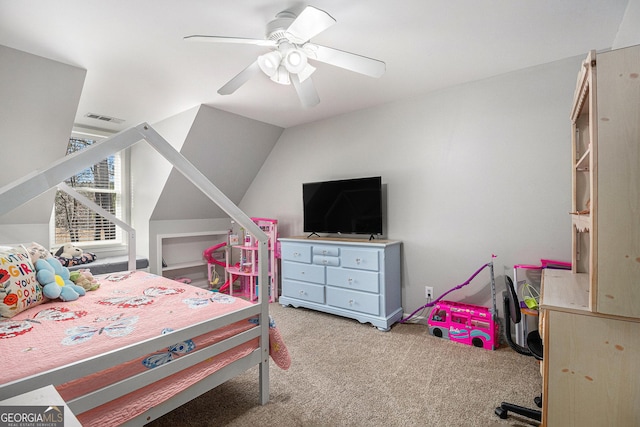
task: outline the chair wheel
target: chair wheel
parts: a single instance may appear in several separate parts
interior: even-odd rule
[[[505,410],[501,407],[496,407],[495,411],[494,411],[497,416],[502,419],[507,419],[508,415],[508,411]]]
[[[540,396],[534,398],[534,403],[540,408],[542,408],[542,397]]]

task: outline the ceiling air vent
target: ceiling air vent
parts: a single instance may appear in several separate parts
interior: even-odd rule
[[[85,114],[85,117],[98,120],[119,124],[124,122],[126,120],[103,115],[101,115],[92,113],[89,113]]]

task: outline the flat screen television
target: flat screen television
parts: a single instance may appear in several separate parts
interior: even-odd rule
[[[303,183],[303,201],[304,231],[311,233],[361,234],[378,235],[383,234],[382,193],[382,182],[381,177],[367,177],[361,178],[316,182]]]

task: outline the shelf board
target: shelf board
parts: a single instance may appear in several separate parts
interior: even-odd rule
[[[207,265],[206,261],[202,260],[197,260],[199,261],[193,261],[185,262],[181,263],[169,264],[165,267],[162,267],[162,271],[172,271],[182,269],[202,266],[206,266]]]
[[[231,246],[235,249],[249,250],[256,251],[259,249],[258,246],[254,246],[238,245],[233,245],[235,246]]]
[[[250,276],[257,276],[258,274],[259,273],[247,272],[237,267],[227,267],[228,274],[229,273],[233,275]]]
[[[260,274],[256,271],[257,272],[247,272],[237,267],[233,266],[234,267],[227,267],[227,272],[234,275],[247,276],[256,276],[256,277]],[[267,276],[271,276],[271,272],[269,272]]]
[[[259,249],[259,246],[255,245],[251,246],[241,245],[232,245],[231,247],[235,249],[249,250],[256,251]],[[267,251],[272,251],[271,245],[268,245],[267,249],[269,250]]]
[[[208,231],[186,232],[168,233],[162,234],[158,234],[156,238],[162,239],[185,238],[191,237],[210,236],[208,235],[215,236],[220,235],[225,236],[228,234],[228,230],[221,230],[219,231]]]
[[[543,272],[543,281],[541,299],[541,308],[554,309],[565,311],[581,313],[590,312],[589,301],[589,275],[586,273],[572,273],[571,270],[565,270],[545,269]]]

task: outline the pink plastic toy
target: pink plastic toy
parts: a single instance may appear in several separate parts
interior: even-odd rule
[[[432,307],[428,321],[429,333],[435,336],[470,345],[492,350],[496,349],[499,345],[499,325],[496,321],[496,307],[495,282],[493,262],[489,262],[480,267],[471,277],[461,284],[450,289],[435,300],[419,308],[407,317],[401,319],[401,323],[405,323],[421,310]],[[469,284],[483,269],[489,267],[492,302],[492,309],[473,305],[442,300],[446,295]],[[492,254],[492,259],[497,256]]]
[[[220,260],[216,259],[213,254],[218,250],[223,248],[228,244],[225,242],[212,246],[208,248],[203,251],[203,256],[207,262],[208,272],[208,279],[210,284],[213,284],[213,275],[215,265],[226,267],[225,262]],[[231,284],[228,280],[217,290],[220,292],[227,292],[234,281],[237,280],[238,276],[232,274],[231,279]]]
[[[434,336],[447,339],[461,343],[491,350],[495,350],[499,345],[499,324],[494,321],[494,317],[489,308],[456,302],[448,301],[440,301],[433,307],[428,321],[429,333]]]
[[[227,293],[232,295],[236,293],[232,287],[235,282],[240,279],[242,288],[237,294],[252,301],[257,300],[259,291],[258,282],[257,255],[258,246],[255,237],[248,233],[245,233],[243,242],[232,242],[230,238],[225,242],[220,243],[203,250],[203,256],[207,263],[209,282],[213,291]],[[253,217],[253,221],[268,237],[269,258],[267,262],[269,267],[269,297],[271,302],[276,301],[278,290],[278,276],[276,258],[280,258],[280,248],[278,240],[277,223],[276,219]],[[225,249],[227,245],[242,250],[241,261],[232,266],[226,264],[231,257],[226,255],[224,261],[215,257],[216,251]],[[215,271],[216,266],[224,267],[226,280],[219,288],[215,289],[217,278]]]

